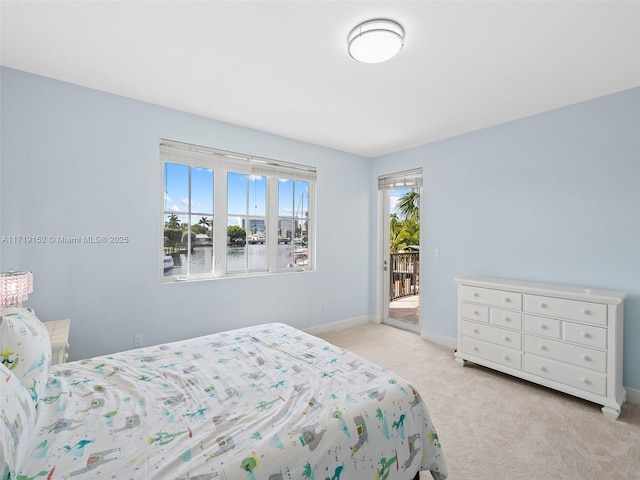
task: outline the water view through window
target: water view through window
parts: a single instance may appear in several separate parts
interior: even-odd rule
[[[243,247],[227,247],[227,268],[229,272],[240,271],[244,270],[245,255],[246,253],[250,265],[260,264],[265,261],[266,253],[266,245],[248,245]],[[194,247],[191,257],[191,274],[211,273],[213,262],[213,247]],[[287,265],[303,267],[307,264],[306,260],[301,253],[296,263],[294,250],[287,245],[278,245],[278,265]],[[172,255],[172,264],[164,272],[164,276],[178,276],[187,275],[187,257],[186,253],[181,253]]]
[[[243,274],[277,273],[311,267],[313,263],[308,253],[310,236],[313,232],[310,217],[315,185],[315,168],[253,157],[246,158],[232,152],[210,151],[204,147],[168,142],[161,144],[161,158],[163,162],[163,277],[216,276]],[[173,163],[181,159],[185,163]]]

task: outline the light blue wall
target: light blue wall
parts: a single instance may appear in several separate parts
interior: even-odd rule
[[[624,385],[640,389],[640,229],[640,88],[631,90],[375,159],[370,186],[373,190],[378,175],[423,166],[421,316],[421,330],[447,337],[456,337],[456,287],[452,278],[464,275],[481,275],[601,288],[629,292],[625,305]],[[373,214],[373,243],[376,239],[378,215]],[[434,259],[433,250],[440,249],[440,259]],[[372,263],[372,271],[377,272],[376,264]]]
[[[73,359],[132,348],[134,332],[143,332],[146,345],[270,321],[282,321],[301,328],[367,315],[371,299],[366,285],[369,277],[369,160],[344,153],[40,77],[7,68],[1,68],[1,230],[3,235],[127,235],[131,241],[124,245],[21,245],[1,244],[2,272],[10,268],[34,271],[35,290],[27,302],[42,320],[71,317],[72,321],[70,354]],[[288,161],[318,166],[317,217],[317,272],[168,284],[159,284],[159,225],[161,214],[161,171],[158,155],[159,137]]]
[[[35,290],[26,304],[35,308],[41,320],[72,317],[71,356],[77,358],[131,348],[134,333],[144,332],[146,345],[268,321],[282,321],[304,328],[377,313],[377,258],[379,217],[375,180],[380,174],[420,167],[424,168],[422,291],[422,330],[446,337],[456,337],[456,291],[453,276],[485,275],[622,290],[630,293],[625,305],[625,386],[640,389],[640,279],[640,88],[372,160],[67,84],[2,67],[0,81],[0,232],[4,235],[65,235],[124,234],[131,239],[127,245],[0,245],[1,270],[28,269],[35,273]],[[318,272],[159,285],[157,223],[160,213],[158,141],[160,137],[318,166]],[[442,254],[438,260],[431,255],[436,247]]]

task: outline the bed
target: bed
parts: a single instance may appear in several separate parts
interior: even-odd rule
[[[4,456],[4,478],[18,479],[205,480],[405,480],[418,479],[418,471],[429,471],[435,480],[446,479],[447,471],[442,448],[428,411],[418,392],[402,378],[345,350],[286,325],[273,323],[51,366],[41,389],[24,388],[19,375],[0,365],[2,411],[0,415]],[[29,400],[38,407],[30,410]]]

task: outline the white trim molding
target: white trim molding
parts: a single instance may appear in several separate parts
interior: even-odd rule
[[[627,402],[637,405],[640,405],[640,390],[631,388],[629,387],[625,387],[627,394],[626,398]]]
[[[368,323],[377,323],[374,316],[369,315],[366,315],[343,320],[320,325],[304,329],[305,332],[312,335],[316,335],[338,330],[340,330]]]
[[[420,333],[421,338],[424,340],[444,346],[450,348],[457,349],[457,339],[455,338],[444,336],[430,331],[422,330]]]

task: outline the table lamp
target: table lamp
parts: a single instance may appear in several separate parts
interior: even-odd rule
[[[10,307],[14,307],[21,308],[24,301],[28,298],[28,294],[33,292],[33,274],[27,271],[17,272],[11,271],[0,274],[0,311]]]

